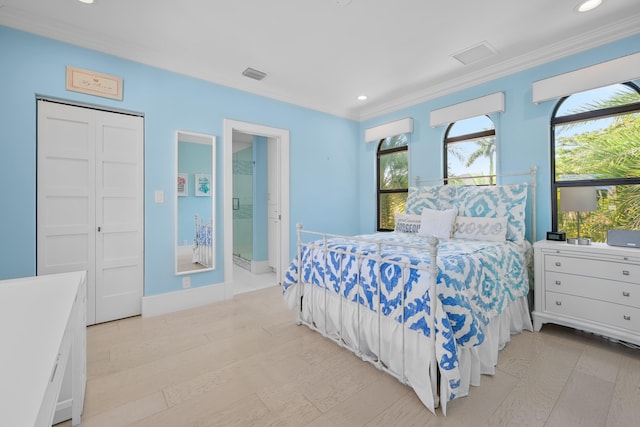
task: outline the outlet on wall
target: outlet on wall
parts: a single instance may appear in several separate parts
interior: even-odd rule
[[[182,280],[182,286],[184,289],[192,287],[191,286],[190,276],[184,276]]]

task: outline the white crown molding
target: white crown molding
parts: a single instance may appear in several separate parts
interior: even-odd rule
[[[359,120],[364,121],[405,108],[412,106],[465,89],[560,59],[575,54],[632,36],[640,33],[640,12],[615,23],[604,26],[594,31],[576,36],[514,58],[452,79],[448,78],[438,83],[424,82],[425,89],[418,91],[414,94],[396,97],[390,96],[390,101],[368,108],[360,109]]]
[[[215,73],[196,64],[187,64],[182,61],[178,64],[166,61],[161,52],[156,52],[146,47],[127,41],[116,41],[106,42],[95,34],[62,24],[45,17],[34,18],[4,6],[0,15],[0,25],[54,39],[78,46],[77,40],[83,40],[83,47],[195,78],[312,110],[356,121],[364,121],[390,113],[465,89],[578,53],[640,33],[640,13],[630,15],[626,18],[577,36],[490,66],[454,77],[444,76],[438,81],[425,81],[415,85],[420,88],[407,95],[407,87],[387,95],[385,102],[373,104],[356,109],[337,108],[333,106],[317,104],[308,99],[303,99],[268,90],[258,86],[251,87]]]

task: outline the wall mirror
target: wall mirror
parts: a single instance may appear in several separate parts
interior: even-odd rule
[[[176,152],[175,191],[176,196],[175,229],[175,274],[188,274],[207,271],[215,269],[215,251],[217,232],[215,228],[215,136],[182,131],[177,131],[175,139]]]

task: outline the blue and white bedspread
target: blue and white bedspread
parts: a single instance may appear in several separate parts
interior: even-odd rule
[[[197,225],[196,230],[195,239],[195,244],[198,246],[212,246],[212,228],[211,224],[204,224],[202,225]]]
[[[380,311],[386,316],[427,337],[435,333],[435,354],[442,380],[448,383],[448,396],[439,396],[445,402],[456,397],[460,383],[460,349],[478,346],[485,338],[485,329],[491,319],[499,315],[516,298],[527,295],[529,288],[527,257],[531,246],[525,242],[496,242],[452,239],[441,239],[438,246],[438,269],[437,282],[438,308],[435,314],[435,325],[430,321],[429,280],[429,255],[425,238],[412,234],[390,232],[359,236],[365,242],[343,238],[327,239],[328,253],[320,240],[315,248],[305,244],[302,249],[302,284],[312,284],[311,289],[327,290],[331,294],[368,308],[373,314],[378,312],[378,289],[381,281]],[[299,265],[296,257],[286,273],[282,288],[290,309],[296,308],[299,303],[297,291],[303,294],[304,286],[297,290]],[[425,245],[421,248],[408,248],[401,245]],[[392,244],[379,246],[373,240]],[[376,259],[382,259],[379,271]],[[406,264],[403,268],[394,262]]]

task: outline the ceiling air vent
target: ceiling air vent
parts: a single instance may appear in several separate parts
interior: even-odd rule
[[[262,80],[265,76],[266,78],[266,73],[260,71],[252,68],[246,68],[242,73],[242,75],[255,80]]]
[[[480,61],[496,54],[496,50],[485,41],[452,55],[453,57],[464,65],[466,65]]]

